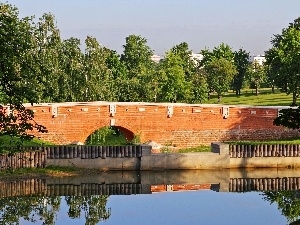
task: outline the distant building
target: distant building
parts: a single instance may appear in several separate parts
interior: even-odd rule
[[[264,64],[266,60],[264,55],[259,55],[255,56],[251,56],[249,57],[249,61],[253,63],[254,62],[258,63],[259,65],[263,65]]]
[[[203,55],[202,54],[192,53],[190,56],[191,60],[192,59],[197,66],[199,62],[203,59]]]
[[[200,62],[203,58],[203,55],[201,54],[192,53],[190,56],[190,57],[196,64]],[[157,63],[161,62],[164,58],[164,56],[154,55],[152,55],[151,58],[151,60]]]
[[[162,57],[158,55],[152,55],[151,58],[151,60],[157,63],[159,63],[162,59]]]

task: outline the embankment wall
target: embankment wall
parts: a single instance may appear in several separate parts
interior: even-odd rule
[[[0,169],[10,169],[32,167],[59,166],[63,166],[104,170],[123,170],[121,171],[140,170],[144,171],[151,170],[186,170],[209,169],[240,168],[295,168],[300,167],[300,145],[276,145],[246,146],[230,145],[222,143],[212,143],[212,152],[194,153],[152,153],[150,145],[122,146],[65,146],[39,147],[37,151],[18,153],[12,156],[8,154],[0,156]]]

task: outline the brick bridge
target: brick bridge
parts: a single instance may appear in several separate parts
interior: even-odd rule
[[[171,145],[180,148],[198,146],[202,144],[207,145],[214,141],[231,140],[252,140],[273,139],[298,136],[298,132],[273,125],[273,121],[278,115],[279,110],[285,107],[280,107],[228,106],[222,105],[202,104],[165,103],[119,102],[74,102],[70,103],[45,103],[32,106],[25,104],[25,107],[32,109],[35,114],[35,120],[39,123],[47,127],[49,133],[43,134],[37,134],[41,139],[53,142],[59,144],[68,144],[74,142],[85,142],[88,136],[98,129],[107,126],[117,126],[127,139],[130,140],[137,134],[143,143],[150,140],[163,145]]]

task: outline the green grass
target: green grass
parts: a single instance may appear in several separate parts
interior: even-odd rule
[[[7,135],[4,135],[0,136],[0,146],[13,146],[17,143],[21,141],[20,139],[15,137],[11,137]],[[47,145],[53,145],[52,143],[41,140],[37,138],[33,138],[32,140],[24,140],[22,143],[23,146],[30,146]]]
[[[100,175],[101,171],[99,170],[89,169],[85,169],[74,167],[67,167],[53,166],[49,166],[45,168],[21,168],[13,170],[9,169],[0,171],[0,175],[1,179],[14,179],[20,177],[26,177],[24,178],[33,177],[41,177],[45,178],[46,176],[53,177],[75,176],[80,175],[94,174],[99,173]]]
[[[121,134],[108,134],[105,138],[105,140],[94,140],[86,144],[91,145],[98,145],[113,146],[124,145],[128,145],[128,142],[125,137]]]
[[[277,144],[300,144],[300,139],[292,138],[288,138],[290,139],[278,140],[272,140],[256,141],[234,141],[224,142],[226,143],[236,145],[255,145],[264,144],[268,145]]]
[[[259,95],[257,96],[255,95],[255,91],[252,89],[245,89],[241,91],[241,95],[237,96],[233,91],[228,92],[222,95],[222,99],[220,103],[220,104],[231,105],[243,105],[264,106],[287,106],[291,105],[292,101],[292,96],[285,93],[281,93],[280,90],[275,90],[275,94],[274,92],[273,94],[270,88],[259,89]],[[215,94],[211,94],[211,99],[204,102],[202,103],[207,104],[217,104],[218,102],[217,95]]]
[[[211,152],[211,146],[199,146],[197,147],[191,148],[181,149],[177,152],[182,153],[186,153],[201,152]]]

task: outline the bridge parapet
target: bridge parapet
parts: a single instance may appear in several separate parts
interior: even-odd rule
[[[69,144],[75,141],[84,143],[88,136],[96,130],[106,126],[115,126],[119,128],[129,142],[135,136],[139,136],[142,144],[148,141],[153,141],[162,145],[166,145],[180,149],[181,148],[195,147],[201,145],[210,145],[211,142],[218,142],[228,140],[257,140],[276,139],[290,137],[298,137],[300,133],[296,130],[291,130],[273,125],[273,120],[278,116],[278,112],[285,107],[279,106],[244,106],[209,104],[162,103],[126,102],[72,102],[68,103],[45,103],[31,106],[24,105],[35,112],[35,120],[39,123],[47,127],[49,132],[45,134],[35,134],[46,140],[58,144]]]

